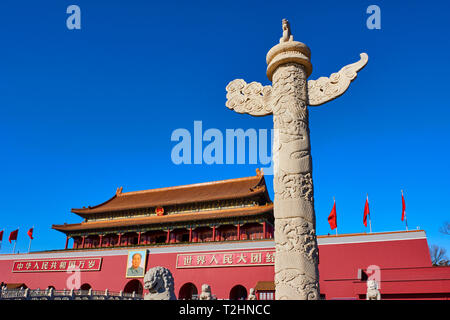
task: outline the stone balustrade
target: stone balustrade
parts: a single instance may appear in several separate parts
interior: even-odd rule
[[[56,290],[52,288],[43,290],[25,288],[27,289],[8,289],[4,287],[0,291],[0,300],[142,300],[144,295],[134,293],[115,292],[111,292],[106,289],[105,291],[91,290]]]

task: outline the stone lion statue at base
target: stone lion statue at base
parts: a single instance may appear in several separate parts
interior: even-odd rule
[[[144,277],[144,288],[150,292],[144,295],[144,300],[177,300],[174,291],[174,279],[169,269],[162,267],[158,266],[148,270]]]
[[[199,297],[199,300],[212,300],[213,298],[211,292],[211,287],[207,284],[203,284],[202,287],[202,291]]]
[[[250,288],[250,292],[247,299],[250,300],[256,300],[255,290],[254,288]]]
[[[368,281],[367,282],[367,287],[366,300],[381,300],[381,295],[379,290],[378,289],[378,285],[376,281],[374,280],[370,280]]]

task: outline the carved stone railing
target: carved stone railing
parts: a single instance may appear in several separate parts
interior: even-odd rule
[[[37,289],[8,289],[4,288],[0,290],[0,300],[142,300],[144,296],[140,294],[119,292],[111,292],[106,289],[105,291],[87,290],[55,290],[51,288],[43,290]]]
[[[192,294],[192,296],[190,300],[200,300],[199,298],[200,294]],[[216,295],[214,294],[211,295],[211,300],[218,300]]]

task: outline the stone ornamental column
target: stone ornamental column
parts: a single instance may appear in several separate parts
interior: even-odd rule
[[[293,40],[288,21],[283,19],[282,25],[283,33],[280,43],[271,48],[267,55],[267,75],[273,86],[263,86],[257,82],[246,83],[242,78],[231,81],[227,86],[227,107],[239,113],[245,113],[255,116],[273,115],[274,127],[273,159],[274,165],[274,208],[275,224],[274,228],[275,250],[275,299],[303,300],[320,298],[318,263],[318,252],[314,206],[311,151],[309,135],[308,106],[318,106],[336,98],[344,93],[368,60],[367,54],[362,53],[358,62],[346,66],[329,77],[322,77],[316,80],[307,80],[311,73],[310,50],[305,44]]]

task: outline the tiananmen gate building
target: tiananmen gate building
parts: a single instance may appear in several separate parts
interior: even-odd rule
[[[167,267],[175,279],[175,293],[178,299],[193,299],[200,293],[202,284],[209,284],[216,299],[246,299],[251,288],[255,288],[257,298],[263,300],[274,299],[274,277],[273,204],[269,196],[263,174],[258,170],[256,176],[188,185],[132,192],[122,192],[122,187],[108,200],[98,205],[71,210],[83,219],[82,223],[70,224],[54,224],[52,228],[67,235],[64,249],[16,254],[0,254],[0,281],[10,288],[18,287],[62,290],[68,288],[70,275],[76,270],[79,276],[75,289],[120,292],[143,294],[143,276],[146,270],[158,266]],[[321,299],[366,299],[367,279],[376,275],[382,299],[450,299],[450,266],[432,267],[426,235],[424,230],[318,236]]]

